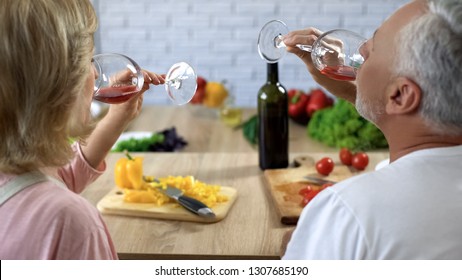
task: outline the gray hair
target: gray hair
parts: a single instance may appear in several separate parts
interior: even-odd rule
[[[398,36],[397,53],[395,68],[397,75],[408,77],[412,79],[422,88],[422,102],[420,110],[421,114],[429,126],[439,133],[457,135],[462,135],[462,0],[427,0],[428,6],[428,12],[410,23],[402,29]]]

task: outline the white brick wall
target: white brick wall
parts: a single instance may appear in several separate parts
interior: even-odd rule
[[[260,28],[269,20],[278,19],[285,21],[292,30],[312,26],[325,30],[336,28],[348,28],[369,37],[385,18],[408,0],[275,0],[226,0],[219,1],[205,0],[92,0],[99,15],[100,28],[97,37],[97,52],[116,52],[125,54],[133,58],[142,67],[158,73],[165,73],[172,64],[179,61],[185,61],[193,65],[199,75],[213,81],[227,80],[227,86],[236,98],[236,104],[240,106],[256,106],[256,93],[266,79],[266,64],[259,56],[256,46],[256,42]],[[280,82],[288,88],[307,89],[316,85],[309,76],[302,62],[289,53],[280,63]],[[153,87],[145,95],[145,104],[170,104],[162,87]]]

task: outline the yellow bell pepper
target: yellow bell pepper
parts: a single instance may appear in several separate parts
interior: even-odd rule
[[[116,163],[115,170],[115,182],[117,186],[121,188],[132,189],[141,189],[144,183],[143,178],[143,157],[131,157],[127,152],[126,154],[127,158],[123,158],[119,159]]]
[[[203,102],[204,105],[208,107],[214,108],[218,108],[223,104],[225,100],[228,96],[228,91],[224,85],[223,83],[215,82],[209,82],[206,84],[205,91],[205,96]]]
[[[127,177],[131,184],[134,189],[139,189],[142,187],[143,183],[143,158],[141,157],[135,157],[127,162],[126,168],[127,172]]]
[[[121,158],[116,162],[115,169],[114,177],[116,185],[121,188],[132,188],[131,182],[128,180],[126,167],[127,165],[128,159],[124,157],[125,158]]]

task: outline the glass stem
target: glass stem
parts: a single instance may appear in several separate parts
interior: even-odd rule
[[[283,41],[283,36],[280,34],[274,38],[275,47],[278,48],[283,48],[287,47]],[[295,44],[297,45],[295,46],[304,51],[310,52],[312,51],[312,47],[311,45]]]
[[[309,45],[296,44],[297,47],[302,50],[307,52],[311,52],[312,51],[312,47],[313,46]]]
[[[283,36],[280,34],[274,38],[275,47],[278,48],[283,48],[287,47],[283,41]]]
[[[182,84],[182,82],[180,78],[174,78],[176,79],[167,80],[165,81],[167,85],[169,85],[171,87],[175,88],[177,90],[181,88]]]

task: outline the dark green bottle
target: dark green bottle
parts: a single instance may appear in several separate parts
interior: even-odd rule
[[[262,170],[288,167],[288,97],[286,89],[279,83],[278,72],[278,63],[267,64],[267,81],[260,89],[258,95],[258,117],[259,123],[258,127],[259,165]]]

